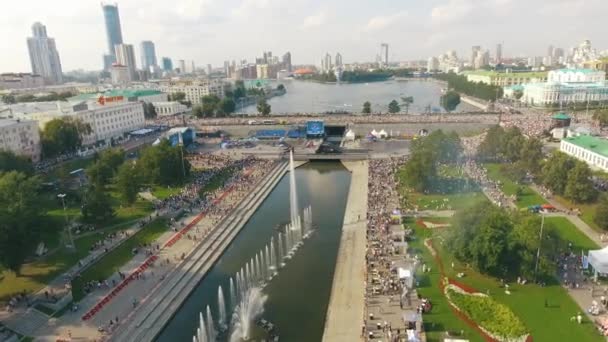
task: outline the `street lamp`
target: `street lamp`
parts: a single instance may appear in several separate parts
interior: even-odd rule
[[[65,246],[69,248],[73,248],[75,247],[74,242],[68,220],[66,209],[65,199],[66,195],[65,193],[61,193],[56,196],[61,199],[63,207],[64,215],[66,226],[67,231],[70,244],[69,244]]]
[[[540,252],[540,250],[542,242],[542,238],[544,223],[545,214],[541,212],[541,222],[539,240],[539,244],[537,250],[536,261],[534,277],[535,277],[535,281],[536,281],[539,264]]]

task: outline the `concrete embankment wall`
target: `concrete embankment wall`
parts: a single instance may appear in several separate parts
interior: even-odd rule
[[[342,341],[361,341],[360,328],[363,321],[365,302],[364,298],[365,292],[365,264],[366,226],[368,191],[368,160],[363,161],[343,161],[344,166],[352,173],[342,232],[330,299],[324,328],[323,341],[329,342]]]
[[[152,341],[162,330],[194,289],[218,260],[249,219],[287,171],[287,163],[283,162],[270,172],[269,176],[263,181],[244,199],[238,205],[223,221],[218,224],[210,234],[167,278],[155,292],[149,302],[142,303],[131,320],[111,337],[111,341],[134,341],[143,342]]]

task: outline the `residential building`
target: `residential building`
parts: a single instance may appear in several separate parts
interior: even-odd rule
[[[389,63],[389,45],[386,43],[382,43],[381,46],[381,54],[380,54],[382,61],[382,66],[387,67]]]
[[[479,53],[481,52],[481,46],[473,46],[472,48],[472,52],[470,60],[470,65],[473,66],[474,66]]]
[[[343,65],[342,56],[340,53],[336,53],[335,60],[335,67],[338,68],[342,68]]]
[[[142,69],[150,71],[150,67],[157,66],[157,62],[154,43],[151,41],[142,41],[140,45],[141,61],[141,65]]]
[[[547,83],[535,83],[522,85],[523,96],[520,101],[533,105],[541,106],[553,104],[566,103],[586,103],[590,101],[604,101],[608,100],[608,86],[605,79],[606,72],[602,71],[587,69],[562,69],[549,71]]]
[[[163,71],[169,72],[173,71],[173,66],[172,61],[171,59],[167,57],[163,57],[162,60],[162,67]]]
[[[185,60],[179,60],[178,63],[179,73],[182,74],[186,73],[186,65]]]
[[[260,64],[256,65],[256,70],[257,78],[264,79],[268,79],[270,74],[269,73],[269,65],[267,64]]]
[[[480,69],[485,66],[489,65],[490,59],[490,55],[489,50],[485,50],[484,52],[478,52],[475,59],[474,66],[475,69]]]
[[[321,69],[323,73],[331,72],[333,69],[332,58],[330,54],[328,53],[327,52],[322,61]]]
[[[120,44],[115,46],[116,57],[117,63],[126,67],[127,67],[129,73],[130,81],[133,81],[137,79],[137,69],[135,59],[135,55],[133,45],[129,44]]]
[[[291,53],[289,52],[287,52],[283,55],[282,60],[283,68],[289,72],[291,72],[293,67],[292,68]]]
[[[104,57],[104,70],[109,70],[109,69],[113,63],[117,62],[116,55],[115,46],[123,43],[120,19],[117,5],[103,4],[102,3],[102,7],[106,29],[106,34],[108,49],[108,53]]]
[[[438,57],[439,65],[439,70],[447,73],[451,71],[458,73],[462,67],[462,62],[458,58],[457,54],[454,50],[450,50],[443,54]]]
[[[166,101],[164,102],[152,102],[158,116],[168,116],[185,113],[189,111],[188,107],[178,102],[170,102]]]
[[[212,66],[211,64],[207,64],[207,68],[206,72],[209,77],[212,73]]]
[[[57,118],[69,118],[80,120],[91,127],[91,133],[83,137],[83,145],[90,145],[100,142],[108,143],[113,139],[121,138],[127,133],[141,128],[145,125],[143,106],[141,102],[131,102],[121,97],[109,97],[93,94],[83,100],[82,97],[75,97],[66,102],[51,102],[19,103],[10,106],[13,118],[24,120],[36,120],[41,130],[50,121]]]
[[[17,119],[0,119],[0,150],[11,151],[18,155],[29,157],[34,162],[38,162],[40,159],[41,146],[40,148],[40,139],[38,125],[36,121],[29,121]]]
[[[439,69],[439,59],[436,57],[431,57],[428,59],[427,66],[427,72],[431,72],[435,71]]]
[[[185,99],[193,104],[201,104],[201,97],[208,95],[215,95],[220,98],[224,98],[224,81],[216,79],[206,79],[204,80],[186,80],[162,82],[159,85],[159,90],[165,93],[172,94],[182,92],[186,94]]]
[[[547,82],[548,72],[510,72],[512,71],[503,72],[489,71],[479,70],[467,71],[463,72],[469,82],[479,82],[491,85],[505,87],[530,83]]]
[[[588,69],[603,71],[607,73],[608,75],[608,57],[604,57],[599,59],[587,61],[583,63],[583,68]]]
[[[0,89],[13,89],[36,88],[44,86],[44,79],[40,75],[28,73],[4,73],[0,75]]]
[[[27,41],[32,71],[33,74],[37,74],[43,77],[47,83],[52,84],[62,83],[63,79],[61,63],[54,39],[47,36],[46,27],[40,23],[38,22],[33,24],[32,29],[33,37],[29,37]]]
[[[111,66],[110,71],[112,84],[119,85],[125,85],[131,82],[131,76],[130,71],[128,67],[120,64],[115,63]]]
[[[580,135],[562,139],[560,145],[560,150],[564,153],[587,163],[592,168],[608,171],[608,141],[604,138],[587,135]]]
[[[595,60],[599,58],[598,52],[593,48],[590,40],[584,40],[579,46],[572,49],[571,61],[577,66],[582,66],[583,63],[591,60]]]
[[[496,52],[495,59],[495,63],[498,64],[502,63],[502,43],[501,45],[500,43],[496,45]]]

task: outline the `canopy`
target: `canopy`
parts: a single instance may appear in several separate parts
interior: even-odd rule
[[[593,267],[596,272],[603,273],[608,273],[608,247],[598,250],[593,250],[589,251],[588,262]]]
[[[347,140],[353,140],[355,139],[355,135],[354,131],[353,131],[349,129],[346,133],[345,136]]]
[[[370,133],[372,136],[377,137],[378,137],[379,134],[378,133],[374,128]]]
[[[388,134],[383,128],[379,133],[378,135],[382,138],[384,138],[388,137]]]

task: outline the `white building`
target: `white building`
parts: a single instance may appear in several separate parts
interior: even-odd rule
[[[188,112],[188,107],[178,102],[152,102],[158,116],[169,116]]]
[[[19,89],[36,88],[44,86],[44,79],[40,75],[28,73],[4,73],[0,75],[0,89]]]
[[[269,77],[269,65],[267,64],[257,64],[256,66],[256,70],[257,78],[264,79],[268,79]]]
[[[596,70],[586,69],[562,69],[549,72],[548,77],[548,81],[545,83],[523,84],[523,95],[520,101],[533,105],[545,105],[563,103],[585,103],[589,101],[604,101],[608,100],[608,87],[605,80],[605,72]]]
[[[145,124],[143,106],[141,102],[131,102],[122,96],[112,97],[100,95],[88,100],[81,100],[77,97],[65,102],[60,101],[52,102],[19,103],[10,106],[12,117],[16,119],[37,121],[40,129],[44,129],[46,123],[57,118],[71,118],[90,125],[92,133],[83,137],[83,145],[90,145],[101,141],[108,143],[110,139],[122,137],[126,133],[142,128]],[[0,107],[0,113],[4,109]]]
[[[513,72],[509,71],[505,72],[488,71],[482,70],[477,70],[473,71],[465,71],[461,74],[466,75],[467,81],[477,83],[479,82],[491,85],[505,87],[530,83],[546,82],[548,78],[547,72]]]
[[[38,162],[40,159],[40,137],[37,123],[34,121],[28,121],[9,119],[0,119],[0,150],[4,150],[11,151],[18,155],[26,156],[34,162]]]
[[[561,151],[569,155],[585,162],[592,168],[600,169],[604,171],[608,171],[608,140],[603,138],[586,135],[582,135],[561,139],[560,148]]]
[[[113,64],[110,69],[111,78],[112,84],[117,85],[125,85],[131,82],[131,76],[130,71],[128,67],[120,64]]]
[[[427,70],[428,72],[432,72],[438,70],[439,68],[439,62],[438,58],[434,57],[430,57],[428,60],[427,65]]]
[[[161,83],[159,86],[159,90],[165,93],[172,94],[181,92],[186,94],[185,99],[193,104],[200,104],[202,96],[211,95],[215,95],[220,98],[224,98],[224,88],[225,84],[223,80],[215,79],[210,79],[206,80],[202,80],[182,81]]]
[[[137,68],[135,59],[135,55],[133,45],[129,44],[119,44],[115,46],[116,58],[117,63],[127,67],[129,73],[130,81],[136,80]]]
[[[32,70],[32,73],[40,75],[45,78],[46,81],[51,84],[61,83],[63,79],[61,63],[54,39],[47,36],[46,27],[37,21],[32,27],[33,37],[28,38],[27,42]]]

